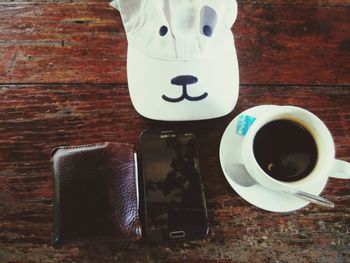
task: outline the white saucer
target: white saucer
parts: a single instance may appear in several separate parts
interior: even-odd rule
[[[272,190],[258,184],[248,187],[242,186],[235,181],[233,177],[228,174],[224,169],[230,165],[241,162],[241,155],[240,150],[244,137],[244,136],[236,134],[236,128],[239,114],[228,126],[225,131],[221,140],[220,147],[220,161],[223,172],[228,182],[235,191],[244,199],[250,203],[264,210],[276,212],[288,212],[296,210],[305,206],[310,203],[299,198],[291,196],[285,193]],[[249,109],[240,114],[244,114],[252,116],[259,114],[276,106],[268,105],[254,107]],[[307,189],[299,189],[307,192],[318,195],[324,188],[327,182],[325,182],[314,185],[310,185]]]

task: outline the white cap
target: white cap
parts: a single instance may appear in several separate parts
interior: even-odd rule
[[[237,59],[233,36],[231,29],[237,15],[237,4],[235,0],[113,0],[111,5],[120,11],[128,40],[127,73],[130,96],[135,109],[143,116],[151,119],[173,121],[210,119],[223,116],[231,112],[236,104],[239,90],[239,76]]]

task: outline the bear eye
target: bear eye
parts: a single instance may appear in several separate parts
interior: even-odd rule
[[[160,36],[165,36],[167,34],[168,30],[168,29],[164,24],[162,27],[161,25],[159,32]]]
[[[209,25],[205,25],[203,28],[203,32],[205,36],[210,37],[211,36],[213,32],[212,33],[212,29]]]
[[[212,8],[208,6],[203,6],[200,13],[200,24],[199,29],[201,34],[207,37],[211,37],[214,34],[217,23],[217,15],[216,11]]]

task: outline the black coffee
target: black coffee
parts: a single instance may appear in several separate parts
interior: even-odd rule
[[[258,131],[254,139],[253,149],[256,160],[262,169],[270,176],[278,180],[288,182],[300,180],[309,174],[313,169],[315,167],[318,156],[317,147],[316,143],[309,131],[297,123],[289,120],[277,120],[266,124]]]

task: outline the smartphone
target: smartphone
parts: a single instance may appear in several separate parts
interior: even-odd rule
[[[141,135],[141,157],[143,184],[144,214],[145,231],[148,239],[154,241],[187,240],[193,240],[202,238],[206,236],[208,232],[208,218],[200,172],[196,137],[194,133],[190,132],[178,132],[171,130],[146,130]]]

